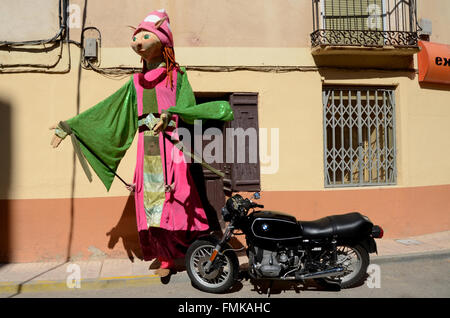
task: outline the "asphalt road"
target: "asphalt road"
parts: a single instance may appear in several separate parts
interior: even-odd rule
[[[20,293],[13,296],[15,298],[95,298],[99,297],[106,298],[220,298],[252,298],[256,299],[279,298],[395,298],[450,298],[450,255],[446,255],[431,255],[412,258],[405,257],[399,258],[372,260],[374,270],[366,283],[356,288],[335,291],[323,290],[313,282],[303,284],[277,281],[273,283],[269,293],[269,285],[268,281],[255,282],[245,278],[238,282],[229,293],[218,295],[204,293],[192,287],[186,272],[180,272],[172,276],[169,282],[164,284],[157,278],[146,286],[121,285],[100,289],[75,289],[53,291]],[[7,297],[12,295],[0,295],[0,297]]]

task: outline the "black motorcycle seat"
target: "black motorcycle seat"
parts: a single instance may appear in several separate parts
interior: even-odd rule
[[[303,238],[322,238],[335,236],[339,238],[351,238],[369,235],[372,229],[373,224],[366,218],[358,212],[354,212],[341,215],[335,215],[329,216],[313,221],[298,221],[302,229]]]

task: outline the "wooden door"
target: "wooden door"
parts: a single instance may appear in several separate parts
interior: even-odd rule
[[[234,112],[234,120],[229,122],[210,120],[202,122],[202,145],[201,149],[202,153],[209,143],[213,142],[213,137],[209,140],[205,137],[205,132],[210,128],[218,128],[222,133],[223,152],[221,162],[207,162],[213,167],[225,173],[224,179],[212,172],[198,163],[191,163],[190,170],[196,185],[212,231],[224,230],[225,226],[221,214],[221,210],[225,203],[226,195],[230,195],[234,192],[245,191],[260,191],[260,167],[259,163],[258,128],[258,93],[233,93],[231,94],[208,94],[204,95],[196,94],[196,98],[197,104],[217,100],[229,100],[231,106]],[[256,147],[251,147],[247,138],[244,152],[245,162],[237,163],[238,147],[237,136],[233,143],[227,136],[227,128],[236,129],[241,128],[246,132],[250,128],[256,131],[256,140],[254,137],[252,142],[256,142]],[[191,145],[194,150],[194,126],[183,123],[179,125],[188,128],[191,133]],[[232,162],[227,162],[227,151],[232,151],[234,155]],[[256,162],[249,162],[250,157],[254,159],[256,158]],[[250,153],[252,149],[257,153]]]
[[[233,153],[233,162],[226,162],[223,168],[226,174],[224,181],[225,190],[229,192],[252,191],[260,191],[260,173],[259,150],[258,104],[258,93],[233,93],[230,97],[230,104],[234,113],[234,120],[230,122],[226,123],[226,127],[234,130],[241,129],[241,133],[243,132],[245,138],[236,136],[228,133],[225,141],[227,154]],[[239,137],[244,143],[244,147],[239,142]],[[240,154],[242,156],[240,161],[239,158]],[[229,161],[230,158],[225,158]]]

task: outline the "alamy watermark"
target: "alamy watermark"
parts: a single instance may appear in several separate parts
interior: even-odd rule
[[[184,162],[190,163],[203,161],[209,164],[214,163],[244,163],[255,164],[259,161],[261,174],[276,174],[279,168],[279,128],[261,128],[257,129],[252,127],[246,129],[240,128],[226,128],[224,133],[220,128],[209,128],[203,131],[201,120],[196,120],[194,124],[194,134],[193,138],[189,129],[181,127],[177,128],[170,137],[174,142],[181,141],[183,150],[191,153],[195,155],[195,159],[185,153],[180,152],[174,147],[172,153],[172,157],[175,163]],[[204,147],[204,141],[209,141]]]
[[[371,289],[376,288],[381,288],[381,269],[379,265],[375,264],[370,264],[367,269],[367,274],[369,275],[366,281],[366,285]]]
[[[75,4],[69,4],[67,8],[67,12],[68,16],[67,20],[67,24],[69,28],[81,28],[81,9],[79,5]]]
[[[77,264],[72,263],[67,266],[66,271],[67,273],[71,273],[67,276],[66,280],[66,284],[67,288],[73,289],[74,288],[81,288],[81,269],[79,265]]]
[[[382,11],[380,6],[376,4],[369,4],[367,8],[367,12],[369,15],[366,22],[367,28],[371,30],[381,30],[382,28],[382,21],[381,14],[382,16]]]

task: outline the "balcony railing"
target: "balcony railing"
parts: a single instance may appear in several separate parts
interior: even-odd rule
[[[416,0],[312,0],[313,24],[313,32],[311,35],[312,47],[323,46],[342,46],[377,47],[389,46],[393,47],[418,48]]]

